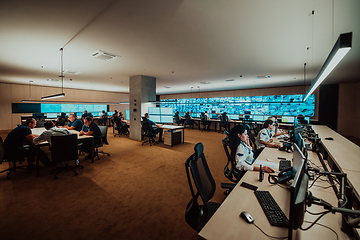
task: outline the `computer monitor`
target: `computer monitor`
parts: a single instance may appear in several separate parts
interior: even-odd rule
[[[92,112],[91,115],[92,113],[93,117],[99,117],[100,116],[100,112]]]
[[[47,113],[46,116],[47,119],[56,119],[58,117],[57,113]]]
[[[148,110],[149,115],[154,114],[160,114],[160,108],[158,107],[149,107]]]
[[[235,114],[230,114],[228,115],[231,120],[239,120],[239,115]]]
[[[149,119],[156,123],[160,123],[161,122],[160,115],[161,114],[157,115],[150,115],[149,113]]]
[[[219,118],[218,114],[210,114],[210,118],[213,119],[218,119]]]
[[[306,163],[305,159],[300,159],[301,162],[296,173],[293,181],[290,187],[290,205],[289,203],[290,209],[289,219],[288,236],[288,240],[292,240],[293,231],[301,227],[304,219],[305,210],[308,185],[309,178],[307,174],[305,173]]]
[[[253,120],[256,121],[264,121],[264,116],[257,115],[253,115]]]
[[[44,113],[33,113],[33,118],[37,120],[45,119],[44,118]]]
[[[179,116],[184,117],[185,117],[186,113],[184,112],[179,112]]]
[[[295,119],[295,117],[291,116],[282,116],[281,122],[282,121],[284,123],[294,123]]]
[[[173,123],[173,116],[169,115],[161,115],[161,120],[160,118],[161,122],[162,123]]]
[[[113,116],[114,112],[107,112],[107,116]]]
[[[125,118],[126,120],[130,120],[130,113],[129,109],[126,109],[125,112]]]

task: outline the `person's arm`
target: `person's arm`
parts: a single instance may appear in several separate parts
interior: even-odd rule
[[[47,141],[46,134],[47,136],[47,131],[45,131],[38,136],[33,139],[33,143],[36,144],[38,144],[40,142]]]
[[[270,173],[272,173],[275,171],[273,169],[267,166],[262,166],[262,171]],[[260,167],[258,166],[254,166],[253,172],[254,171],[260,171]]]
[[[28,134],[30,135],[26,135],[26,139],[31,143],[34,143],[33,140],[40,135],[32,134]]]
[[[253,171],[254,167],[254,166],[249,164],[246,162],[244,161],[246,160],[248,156],[247,151],[244,146],[241,145],[243,144],[239,144],[236,151],[236,168],[241,171]]]
[[[266,142],[267,134],[268,133],[262,132],[261,133],[259,137],[260,137],[259,141],[260,139],[260,143],[266,146],[271,147],[281,147],[281,145],[280,144],[276,144],[272,143],[273,141],[273,139],[271,138],[267,141]]]

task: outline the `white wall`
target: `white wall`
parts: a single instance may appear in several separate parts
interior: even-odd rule
[[[40,86],[31,86],[31,88],[27,85],[3,83],[0,83],[0,130],[10,130],[17,126],[21,121],[21,115],[27,115],[25,114],[12,114],[12,103],[20,103],[24,100],[40,100],[42,96],[52,95],[61,92],[61,88],[46,87]],[[65,97],[61,98],[61,101],[100,102],[112,102],[129,101],[129,93],[122,93],[99,91],[72,89],[64,89]],[[112,104],[110,107],[110,111],[114,111],[115,109],[124,113],[125,109],[129,109],[129,104]]]

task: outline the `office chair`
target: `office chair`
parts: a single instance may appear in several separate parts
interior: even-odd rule
[[[194,122],[192,118],[191,120],[191,117],[188,113],[187,115],[186,113],[184,122],[184,126],[185,128],[187,124],[189,127],[189,129],[193,128]]]
[[[10,175],[13,171],[15,174],[17,169],[27,170],[27,171],[29,170],[27,166],[17,166],[17,162],[19,162],[21,165],[24,160],[25,159],[19,156],[15,157],[12,154],[13,159],[11,159],[5,158],[5,151],[3,141],[1,137],[0,138],[0,165],[4,162],[8,162],[13,164],[11,168],[10,166],[9,168],[2,171],[0,173],[6,172],[8,171],[6,178],[7,180],[10,179]],[[18,148],[18,151],[28,151],[30,146],[23,146],[25,147]]]
[[[223,147],[226,155],[227,157],[227,162],[224,168],[224,174],[226,178],[233,182],[234,183],[221,183],[221,188],[226,189],[224,192],[225,195],[228,195],[236,185],[237,182],[242,178],[245,173],[245,171],[239,171],[236,167],[236,163],[235,159],[236,149],[235,149],[238,144],[236,143],[231,144],[229,137],[226,137],[226,138],[222,140]]]
[[[222,113],[224,114],[221,114],[220,119],[220,132],[222,132],[221,128],[223,127],[225,131],[229,131],[230,125],[229,121],[228,123],[228,118],[226,113]]]
[[[251,142],[254,154],[254,159],[258,159],[257,158],[260,154],[262,150],[263,149],[257,149],[256,143],[255,142],[255,138],[253,134],[252,133],[250,126],[247,124],[245,124],[245,129],[246,127],[247,131],[250,141]]]
[[[182,119],[180,118],[179,113],[175,113],[174,118],[176,125],[177,123],[179,127],[180,123],[182,126],[184,123],[184,119]]]
[[[106,115],[102,115],[100,119],[99,120],[99,125],[106,126],[107,124],[107,116]]]
[[[108,128],[107,126],[98,126],[101,132],[101,136],[100,141],[101,139],[100,143],[94,146],[95,148],[95,155],[96,155],[98,160],[100,159],[99,154],[99,153],[106,154],[108,156],[110,156],[110,154],[103,151],[101,151],[97,150],[101,147],[103,147],[104,144],[107,145],[109,144],[107,140],[107,136]]]
[[[58,179],[57,175],[64,170],[67,172],[69,170],[73,171],[77,176],[78,174],[75,170],[75,168],[80,167],[82,170],[83,166],[81,165],[68,166],[68,162],[78,160],[78,141],[77,134],[72,134],[70,135],[56,136],[52,136],[51,139],[51,157],[52,161],[57,162],[57,163],[64,162],[66,166],[58,167],[55,169],[51,170],[51,174],[55,173],[54,178],[54,179]]]
[[[142,127],[144,134],[144,135],[149,139],[143,142],[142,143],[143,146],[145,142],[146,144],[148,141],[151,147],[153,142],[155,142],[157,144],[159,143],[155,141],[156,132],[155,131],[148,120],[146,118],[146,120],[142,122]]]
[[[199,232],[218,208],[220,205],[219,203],[211,202],[210,201],[214,194],[216,187],[215,182],[212,176],[209,168],[206,161],[205,156],[203,152],[203,143],[197,143],[194,148],[195,152],[186,160],[185,165],[186,172],[191,193],[192,197],[186,208],[185,217],[187,223],[195,230]],[[199,206],[198,199],[199,195],[203,204]],[[195,185],[197,191],[195,194],[194,190],[193,185]]]
[[[209,128],[211,123],[207,118],[207,117],[203,112],[201,118],[200,122],[203,126],[203,127],[202,131],[206,130],[207,125],[208,126],[207,130],[209,131]]]

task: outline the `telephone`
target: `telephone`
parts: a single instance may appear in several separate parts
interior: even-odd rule
[[[293,167],[288,167],[290,168],[287,168],[281,171],[278,175],[277,183],[284,183],[294,178],[296,173],[296,172]]]

